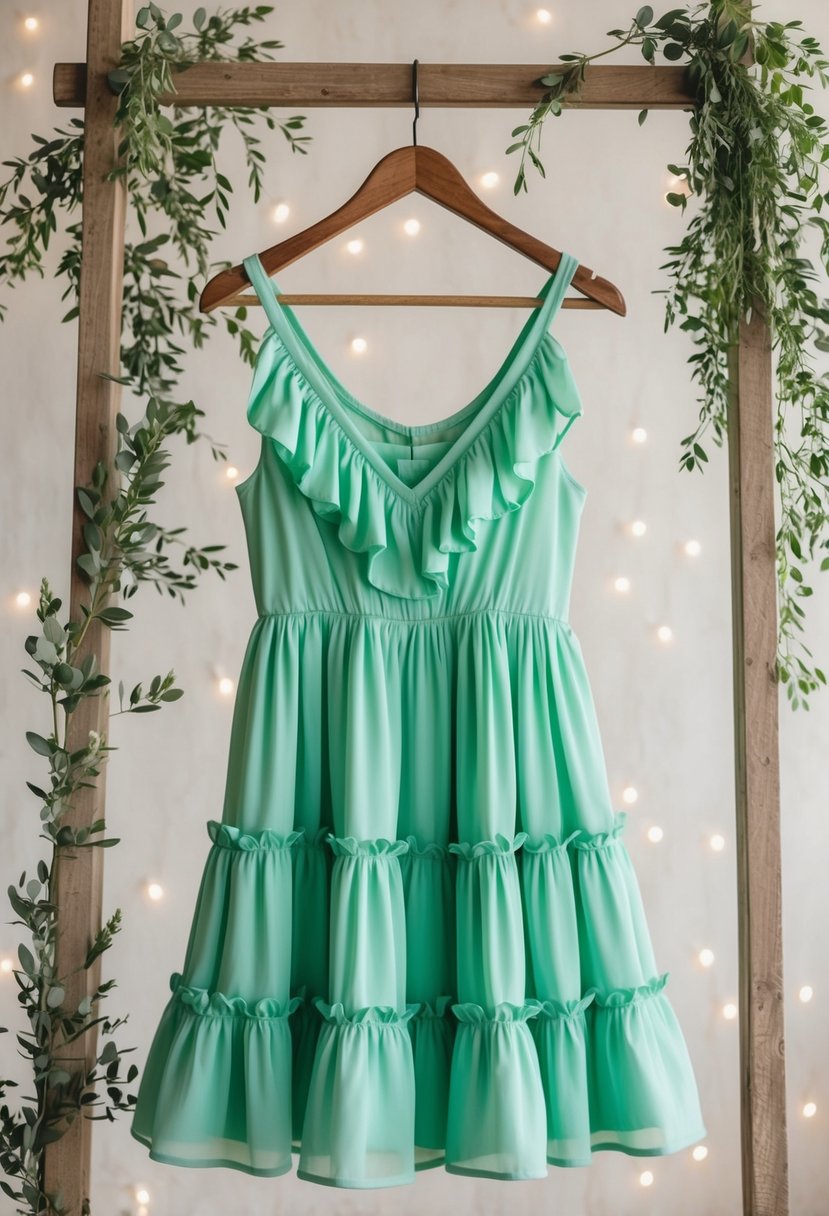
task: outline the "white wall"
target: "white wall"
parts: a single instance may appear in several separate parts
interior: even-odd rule
[[[692,431],[698,408],[686,361],[692,345],[676,328],[663,335],[664,249],[681,238],[685,221],[664,202],[668,162],[681,161],[688,139],[688,115],[653,112],[640,130],[634,113],[568,113],[543,132],[547,181],[531,177],[529,195],[513,198],[514,159],[502,155],[524,111],[424,109],[418,139],[447,154],[476,188],[480,173],[496,167],[502,183],[486,197],[496,209],[618,284],[628,302],[625,320],[602,311],[563,311],[554,323],[580,382],[586,413],[567,437],[569,466],[588,488],[571,614],[588,662],[616,804],[629,783],[640,790],[626,837],[641,883],[660,969],[671,971],[671,998],[689,1041],[710,1136],[708,1160],[696,1164],[688,1152],[650,1161],[604,1152],[587,1169],[551,1169],[548,1180],[517,1186],[427,1172],[413,1188],[353,1193],[220,1170],[184,1170],[152,1163],[128,1131],[128,1120],[95,1126],[93,1200],[96,1213],[133,1213],[136,1183],[151,1190],[151,1216],[413,1212],[556,1213],[560,1216],[731,1215],[739,1208],[738,1028],[720,1010],[737,992],[728,513],[725,452],[715,452],[704,476],[677,473],[680,437]],[[158,715],[112,720],[107,819],[124,844],[106,855],[105,909],[123,908],[124,928],[104,965],[119,984],[107,1003],[110,1016],[130,1014],[120,1039],[142,1064],[174,971],[180,967],[205,851],[204,821],[220,810],[232,704],[215,691],[217,674],[237,675],[254,614],[239,505],[205,445],[181,443],[157,515],[170,525],[187,523],[197,543],[224,542],[240,569],[225,583],[209,577],[184,607],[144,590],[134,628],[113,637],[113,676],[129,685],[173,666],[187,696]],[[19,673],[31,620],[13,606],[19,588],[35,592],[44,573],[61,592],[68,586],[76,332],[52,279],[61,245],[48,258],[47,275],[6,296],[11,310],[1,332],[4,377],[2,514],[2,885],[35,861],[36,810],[23,782],[41,773],[23,738],[24,729],[48,730],[40,700]],[[829,728],[829,693],[821,695],[808,716],[781,705],[787,1045],[793,1213],[818,1216],[829,1204],[825,1122],[829,1111],[829,1055],[825,1035],[829,981],[824,870],[827,845],[825,742]],[[559,52],[603,47],[606,29],[625,24],[635,4],[553,2],[554,25],[540,29],[531,3],[424,0],[418,7],[371,0],[287,0],[269,20],[268,34],[284,40],[286,60],[554,62]],[[324,358],[361,399],[404,421],[426,422],[449,413],[487,381],[527,314],[516,310],[308,309],[301,313]],[[279,284],[287,290],[535,291],[544,279],[538,268],[424,200],[412,197],[361,225],[367,251],[354,259],[338,240],[284,271]],[[310,154],[292,157],[279,134],[268,140],[267,199],[258,208],[247,200],[240,145],[230,137],[222,148],[222,168],[237,185],[233,218],[213,250],[236,261],[326,214],[352,193],[379,156],[412,138],[408,110],[309,110]],[[2,158],[28,153],[30,132],[46,133],[70,116],[51,105],[51,64],[84,58],[83,0],[40,9],[42,33],[26,38],[16,6],[1,12]],[[256,459],[259,438],[244,420],[250,371],[219,334],[205,351],[188,354],[180,394],[206,409],[205,428],[246,476]],[[808,643],[825,668],[829,646],[829,595],[824,585],[809,605]],[[794,5],[810,33],[829,44],[829,11],[817,0]],[[0,985],[0,1019],[15,1026],[14,981]],[[19,1076],[12,1034],[0,1038],[1,1071]],[[293,208],[287,226],[269,221],[270,204],[284,196]],[[358,361],[347,348],[354,331],[369,337],[370,353]],[[142,893],[149,878],[163,883],[167,897],[155,906]],[[653,627],[667,621],[676,633],[672,647],[655,643]],[[400,224],[411,214],[423,221],[416,241],[400,235]],[[624,600],[610,586],[617,573],[630,575],[633,592]],[[14,954],[16,930],[0,927],[0,954]],[[702,555],[692,562],[680,550],[691,536],[702,542]],[[645,538],[633,540],[625,526],[637,517],[649,524]],[[636,448],[628,436],[639,425],[648,428],[648,444]],[[695,960],[704,945],[717,955],[707,972]],[[27,68],[36,78],[25,94],[14,81]],[[706,843],[715,830],[728,842],[718,855]],[[761,15],[793,17],[779,0]],[[799,1114],[807,1098],[819,1105],[814,1120]],[[805,982],[816,990],[808,1006],[796,997]],[[653,823],[665,829],[660,845],[646,838]],[[639,1184],[643,1168],[656,1176],[649,1190]]]

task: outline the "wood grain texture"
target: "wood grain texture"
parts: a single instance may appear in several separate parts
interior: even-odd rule
[[[87,43],[88,64],[83,175],[82,256],[79,287],[77,394],[73,486],[88,482],[98,459],[111,465],[115,449],[115,418],[119,397],[119,385],[100,377],[99,372],[119,373],[125,202],[124,186],[103,180],[116,160],[115,99],[106,82],[106,74],[117,62],[131,15],[131,0],[97,0],[89,0]],[[62,856],[55,893],[60,910],[60,933],[57,950],[57,972],[62,975],[81,967],[102,920],[103,849],[84,848]],[[92,1121],[77,1115],[65,1136],[45,1148],[44,1181],[48,1193],[62,1190],[67,1213],[80,1216],[89,1204]],[[90,731],[107,732],[107,701],[100,696],[82,701],[73,715],[66,745],[71,751],[87,744]],[[106,765],[92,788],[79,791],[63,821],[76,827],[104,817]],[[83,516],[73,494],[73,514],[69,613],[74,621],[82,620],[79,604],[88,601],[87,589],[78,572],[74,560],[85,548],[82,537]],[[100,672],[109,672],[110,632],[96,624],[88,630],[77,660],[93,653]],[[90,970],[71,974],[65,986],[67,1007],[72,1008],[100,982],[100,958]],[[97,1033],[91,1032],[68,1049],[76,1058],[81,1047],[89,1067],[95,1061]],[[66,1065],[69,1072],[77,1071],[74,1060]]]
[[[754,301],[750,322],[740,322],[739,344],[730,348],[728,429],[731,539],[736,818],[739,934],[741,1141],[744,1216],[787,1216],[789,1209],[785,1066],[778,715],[780,688],[775,674],[778,636],[771,335],[760,301]]]
[[[163,103],[181,106],[249,105],[279,107],[406,107],[412,105],[412,63],[351,63],[301,62],[297,63],[206,63],[193,65],[176,75],[176,94],[162,96]],[[419,99],[421,107],[521,108],[534,106],[545,89],[534,82],[560,65],[542,64],[433,64],[418,62]],[[587,68],[580,98],[566,100],[567,107],[590,109],[691,109],[695,101],[688,85],[685,67],[644,65],[594,65]],[[53,93],[56,106],[79,107],[84,106],[84,64],[57,63],[53,75]]]

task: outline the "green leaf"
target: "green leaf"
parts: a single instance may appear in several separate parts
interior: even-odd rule
[[[47,997],[47,1006],[50,1008],[56,1008],[64,1001],[65,993],[63,987],[57,985],[50,988]]]
[[[643,6],[638,11],[634,20],[636,25],[641,29],[651,24],[654,16],[652,7],[648,6]]]
[[[22,968],[25,973],[31,977],[34,977],[36,970],[35,960],[33,956],[26,946],[21,943],[18,947],[18,957]]]
[[[52,756],[52,746],[48,740],[35,732],[27,731],[26,738],[33,750],[37,753],[44,756]]]
[[[638,114],[638,125],[641,127],[646,120],[649,112],[647,109],[642,109]]]
[[[677,43],[668,43],[663,46],[663,54],[665,58],[671,61],[679,60],[685,52],[685,48],[681,45]]]

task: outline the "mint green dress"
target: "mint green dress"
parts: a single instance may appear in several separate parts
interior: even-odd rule
[[[270,322],[258,351],[246,418],[261,435],[259,464],[238,488],[257,609],[237,684],[222,819],[206,821],[209,841],[182,970],[174,974],[142,1075],[131,1130],[155,1160],[181,1166],[226,1166],[266,1177],[290,1170],[312,1182],[348,1189],[408,1184],[423,1167],[496,1179],[540,1179],[550,1166],[587,1166],[598,1149],[651,1157],[672,1153],[706,1137],[689,1052],[655,960],[637,880],[624,840],[626,815],[612,807],[602,746],[582,652],[568,614],[578,530],[586,493],[561,461],[561,442],[583,407],[565,351],[549,329],[578,263],[566,252],[499,369],[472,401],[443,420],[411,427],[366,407],[334,375],[254,254],[243,263]],[[441,371],[424,356],[423,395]]]

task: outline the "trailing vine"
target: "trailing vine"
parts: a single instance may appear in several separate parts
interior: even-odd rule
[[[675,8],[656,20],[651,6],[640,7],[628,28],[608,31],[615,45],[593,54],[561,54],[559,67],[537,81],[547,88],[526,123],[516,126],[508,153],[521,153],[513,190],[526,190],[529,168],[545,176],[540,150],[542,128],[550,116],[561,116],[566,100],[578,95],[591,62],[634,45],[651,65],[659,53],[669,62],[684,64],[697,103],[690,117],[691,136],[683,163],[667,166],[679,183],[667,201],[684,212],[693,198],[696,208],[682,240],[664,250],[671,258],[661,266],[673,281],[666,291],[665,331],[680,318],[696,349],[688,361],[700,390],[698,426],[681,440],[680,470],[703,470],[709,459],[705,438],[721,448],[726,437],[729,388],[728,353],[737,340],[740,320],[759,299],[769,321],[775,355],[776,410],[774,464],[780,503],[780,521],[776,536],[779,618],[776,672],[793,708],[809,708],[809,696],[827,681],[802,638],[805,615],[803,600],[814,593],[807,567],[829,568],[829,378],[816,372],[811,350],[829,351],[829,303],[814,287],[820,277],[801,249],[811,226],[819,231],[823,271],[829,271],[829,222],[823,212],[829,198],[823,171],[829,156],[828,126],[806,97],[809,79],[827,85],[829,65],[817,40],[802,33],[802,21],[764,23],[750,18],[747,0],[717,0],[693,8]],[[641,126],[649,111],[638,113]]]
[[[124,134],[112,178],[123,176],[129,207],[143,238],[125,248],[120,382],[136,397],[149,397],[142,417],[132,425],[122,412],[116,417],[117,447],[112,466],[98,461],[89,484],[75,488],[83,524],[83,550],[75,560],[87,589],[78,620],[69,620],[46,578],[42,579],[36,614],[39,629],[26,638],[26,677],[48,700],[49,733],[26,731],[27,743],[48,769],[40,783],[26,782],[39,805],[41,852],[35,874],[7,888],[14,919],[29,939],[19,946],[15,976],[21,1015],[29,1024],[16,1040],[32,1071],[32,1089],[13,1107],[7,1099],[16,1082],[0,1079],[0,1187],[22,1216],[60,1216],[67,1211],[63,1195],[45,1193],[44,1147],[63,1136],[77,1116],[111,1120],[134,1105],[135,1064],[127,1067],[115,1033],[127,1019],[108,1018],[99,1011],[115,980],[98,984],[77,1004],[66,997],[71,976],[57,973],[60,912],[56,900],[58,874],[82,849],[112,847],[103,819],[78,828],[65,821],[77,794],[94,782],[112,749],[104,735],[91,731],[84,746],[69,750],[72,716],[89,697],[112,696],[111,678],[98,671],[94,654],[80,655],[91,624],[123,631],[134,614],[113,599],[129,602],[143,582],[181,601],[210,570],[223,579],[237,567],[219,556],[225,545],[190,545],[181,527],[164,527],[150,516],[175,437],[208,439],[214,459],[225,458],[222,448],[198,429],[204,414],[192,401],[180,404],[172,400],[182,370],[179,360],[187,346],[201,346],[216,320],[196,313],[194,278],[210,274],[208,215],[225,225],[232,185],[218,168],[216,153],[223,128],[229,124],[242,140],[254,202],[262,197],[264,159],[259,128],[281,132],[293,152],[305,152],[302,116],[277,121],[268,111],[246,108],[163,114],[158,95],[175,90],[175,74],[205,60],[270,58],[279,41],[255,41],[245,32],[273,11],[265,5],[193,14],[193,31],[183,31],[180,13],[166,18],[154,3],[138,10],[136,38],[124,44],[121,62],[110,78],[118,97],[116,123]],[[35,135],[29,156],[4,162],[11,174],[0,186],[0,221],[11,235],[0,259],[0,285],[12,286],[33,274],[44,275],[44,259],[61,217],[67,241],[56,270],[71,304],[63,320],[76,318],[81,254],[81,223],[68,222],[81,200],[84,122],[74,119],[50,138]],[[118,683],[118,704],[105,717],[156,711],[183,695],[172,670],[126,689]],[[81,970],[88,971],[111,945],[122,923],[118,908],[90,943]],[[245,361],[253,362],[253,336],[245,327],[244,307],[223,318]],[[89,1067],[82,1041],[97,1027],[102,1040]]]

